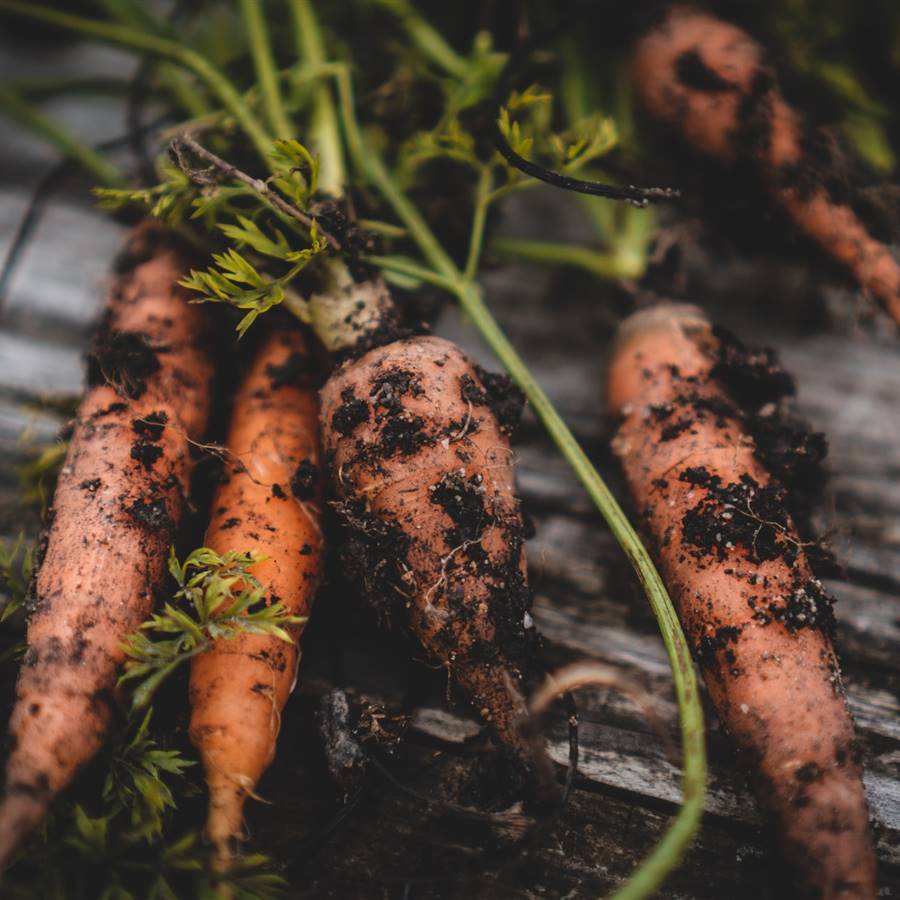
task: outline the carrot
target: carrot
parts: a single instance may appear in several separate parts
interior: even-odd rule
[[[319,526],[320,503],[317,398],[305,375],[306,347],[301,333],[291,330],[269,335],[237,392],[227,445],[230,457],[237,461],[227,482],[216,489],[205,544],[220,553],[253,549],[268,558],[252,567],[252,574],[267,587],[269,599],[280,599],[290,615],[307,616],[318,583],[323,539]],[[213,845],[217,867],[227,868],[243,830],[243,806],[275,755],[282,710],[296,682],[300,628],[291,628],[291,643],[272,635],[247,633],[219,640],[192,661],[190,737],[200,753],[210,794],[207,834]]]
[[[4,867],[23,838],[40,822],[52,800],[101,747],[116,708],[116,672],[124,657],[122,642],[149,615],[166,570],[166,559],[182,510],[192,464],[188,440],[201,437],[207,419],[212,366],[204,342],[203,315],[198,307],[188,305],[175,283],[187,270],[188,262],[169,234],[158,225],[145,223],[132,234],[119,263],[119,275],[110,293],[106,316],[89,359],[89,388],[81,404],[55,496],[53,518],[29,607],[28,648],[19,676],[16,701],[10,725],[14,745],[6,767],[6,794],[0,809],[0,868]]]
[[[613,446],[657,550],[657,557],[716,710],[751,769],[759,802],[776,821],[785,858],[794,865],[810,897],[875,897],[875,866],[853,729],[830,636],[833,625],[831,602],[814,576],[803,545],[785,508],[783,488],[768,475],[733,399],[714,375],[723,350],[704,315],[693,306],[664,304],[631,316],[622,326],[608,372],[608,407],[622,418]]]
[[[546,787],[548,767],[517,727],[527,714],[520,684],[537,640],[530,613],[521,514],[514,490],[513,456],[505,429],[489,406],[484,380],[457,346],[436,337],[416,337],[387,344],[343,365],[328,381],[321,394],[323,443],[349,534],[348,569],[363,585],[368,596],[387,617],[405,608],[410,627],[428,653],[466,690],[503,744],[525,771],[538,775],[538,785]]]
[[[768,187],[775,201],[801,231],[853,274],[860,286],[880,300],[894,321],[900,324],[900,265],[885,245],[872,236],[851,208],[831,197],[823,177],[804,148],[808,134],[801,116],[787,104],[779,90],[773,70],[765,64],[762,47],[740,28],[689,7],[673,6],[662,23],[640,38],[635,48],[631,69],[633,83],[645,107],[655,118],[679,130],[685,141],[697,151],[730,165],[747,156]]]

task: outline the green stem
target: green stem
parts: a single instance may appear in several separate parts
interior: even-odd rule
[[[407,232],[405,228],[390,223],[368,218],[358,218],[357,224],[361,230],[375,234],[379,234],[388,238],[403,238],[407,236]]]
[[[319,187],[325,193],[336,197],[341,195],[347,183],[342,144],[334,101],[330,84],[324,81],[316,87],[313,97],[313,107],[310,126],[313,144],[320,156]],[[303,60],[306,66],[319,69],[326,64],[322,34],[316,17],[309,0],[289,0],[293,18],[298,57]]]
[[[407,33],[413,42],[424,55],[440,66],[449,74],[460,79],[466,78],[468,70],[467,61],[454,50],[437,30],[427,22],[407,0],[376,0],[380,5],[398,17]]]
[[[434,272],[433,270],[401,257],[373,255],[366,254],[359,257],[360,260],[385,270],[410,277],[442,288],[452,293],[456,293],[457,283]]]
[[[672,671],[681,724],[683,764],[683,803],[664,836],[631,877],[614,895],[617,900],[636,900],[651,895],[679,863],[695,834],[702,816],[706,782],[706,759],[703,715],[693,663],[680,624],[665,587],[651,559],[621,508],[590,461],[485,305],[478,284],[459,285],[456,292],[462,306],[485,341],[526,396],[530,405],[585,488],[626,554],[640,582],[658,622]]]
[[[294,136],[294,130],[286,114],[282,99],[268,31],[263,13],[261,0],[241,0],[241,11],[246,28],[249,45],[258,81],[261,89],[264,107],[270,124],[278,138],[288,139]]]
[[[428,261],[440,274],[453,281],[460,280],[461,274],[452,260],[437,240],[418,210],[408,199],[394,182],[380,157],[367,147],[356,120],[352,84],[348,69],[343,67],[335,73],[339,91],[341,116],[352,158],[355,164],[371,183],[379,189],[396,214],[404,224]]]
[[[484,241],[484,233],[488,208],[490,204],[490,199],[493,177],[491,166],[485,165],[481,170],[476,190],[473,216],[468,253],[463,273],[463,280],[469,282],[475,278]]]
[[[145,29],[168,38],[172,37],[171,30],[167,23],[157,18],[145,3],[137,3],[130,0],[97,0],[109,16],[121,24],[137,30]],[[210,111],[200,94],[188,80],[184,73],[170,63],[162,63],[158,70],[158,76],[161,83],[175,101],[191,116],[200,116]]]
[[[17,120],[38,134],[68,157],[76,161],[94,178],[106,186],[115,187],[123,186],[125,180],[120,170],[100,153],[81,142],[66,129],[31,105],[24,101],[11,90],[0,87],[0,111]]]
[[[589,248],[559,243],[508,238],[494,238],[488,247],[492,252],[524,261],[549,266],[564,266],[583,269],[600,278],[607,279],[635,278],[643,274],[644,266],[642,261],[638,256],[632,257],[616,252],[608,253],[596,251]]]
[[[347,69],[337,74],[344,126],[355,162],[375,186],[404,224],[426,260],[445,281],[454,283],[453,291],[478,331],[524,393],[534,411],[586,489],[630,561],[656,617],[671,666],[679,711],[683,754],[683,803],[662,839],[615,896],[619,900],[636,900],[652,893],[680,861],[700,825],[706,788],[706,759],[703,716],[692,659],[676,613],[662,581],[650,557],[611,492],[487,308],[477,284],[466,279],[446,253],[416,208],[397,187],[380,158],[366,144],[355,120],[352,89]]]
[[[76,32],[93,39],[161,57],[193,72],[221,101],[247,135],[263,159],[267,159],[272,139],[257,118],[252,114],[241,96],[229,80],[205,57],[183,44],[129,27],[73,15],[51,8],[21,0],[0,0],[0,10],[23,16]]]
[[[172,64],[164,63],[159,67],[159,78],[161,83],[169,92],[173,100],[191,117],[201,117],[209,114],[211,109],[201,94],[190,82],[187,77]]]

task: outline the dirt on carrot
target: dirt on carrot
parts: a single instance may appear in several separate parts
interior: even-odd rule
[[[763,48],[743,29],[696,9],[678,4],[668,9],[663,21],[645,34],[637,43],[632,59],[632,80],[643,105],[652,116],[677,131],[691,148],[728,166],[742,163],[764,182],[772,198],[802,233],[853,275],[862,289],[877,298],[894,321],[900,325],[900,266],[887,245],[875,238],[854,210],[832,189],[834,180],[825,154],[817,152],[817,137],[781,94],[774,69],[766,62]]]
[[[89,388],[79,409],[69,449],[57,486],[50,524],[29,603],[28,648],[20,673],[10,728],[14,744],[7,763],[5,796],[0,811],[0,867],[6,864],[23,838],[40,822],[52,800],[99,750],[117,708],[116,682],[124,639],[149,616],[166,571],[166,559],[184,506],[192,464],[190,441],[201,439],[206,424],[213,367],[205,338],[204,313],[190,304],[176,284],[189,267],[188,257],[169,232],[157,224],[144,223],[133,232],[117,265],[106,314],[88,361]]]
[[[875,897],[875,866],[855,738],[831,638],[834,628],[833,603],[811,567],[807,543],[792,521],[789,486],[773,478],[765,464],[774,454],[754,438],[752,421],[790,384],[768,353],[737,352],[734,342],[724,344],[698,308],[665,303],[630,317],[622,326],[608,374],[609,409],[622,417],[613,445],[624,472],[716,710],[744,758],[762,807],[770,814],[782,839],[782,851],[809,896]],[[825,450],[819,442],[806,439],[781,453],[782,474],[809,479],[809,470],[791,460],[807,446],[815,457]]]
[[[489,404],[500,386],[483,377],[455,345],[435,337],[416,337],[383,346],[344,366],[333,375],[322,392],[323,445],[339,499],[337,504],[346,532],[345,567],[384,619],[407,622],[430,656],[462,686],[520,769],[538,776],[539,791],[547,792],[552,776],[547,762],[518,731],[526,712],[521,685],[535,658],[539,640],[531,616],[524,552],[524,527],[514,485],[514,460],[506,433],[513,415],[501,421]]]

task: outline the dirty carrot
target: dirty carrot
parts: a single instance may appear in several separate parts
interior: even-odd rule
[[[321,394],[323,446],[329,458],[347,532],[347,566],[385,617],[404,617],[428,653],[469,693],[476,707],[524,771],[537,776],[537,790],[546,790],[550,769],[518,727],[527,714],[520,683],[537,646],[525,566],[523,522],[514,486],[514,462],[502,409],[490,391],[495,381],[476,369],[456,345],[434,337],[415,337],[387,344],[343,365],[329,380]]]
[[[220,553],[250,549],[266,557],[250,570],[265,587],[270,602],[280,601],[290,616],[307,617],[319,580],[323,541],[320,529],[320,474],[317,395],[310,383],[309,359],[301,332],[287,329],[268,335],[236,394],[227,445],[228,481],[216,489],[205,544]],[[288,640],[276,635],[244,633],[220,639],[192,661],[190,688],[191,715],[190,736],[201,757],[210,794],[207,832],[218,868],[227,868],[234,856],[236,841],[243,836],[243,807],[275,755],[282,710],[297,680],[299,626],[290,626]]]
[[[833,624],[832,602],[811,569],[806,548],[787,509],[786,489],[771,477],[759,456],[749,419],[719,379],[725,365],[724,346],[698,308],[686,305],[663,304],[632,316],[622,326],[608,371],[608,408],[622,418],[612,447],[622,464],[632,496],[657,547],[658,560],[715,707],[747,763],[761,804],[778,826],[782,852],[811,896],[869,898],[875,896],[875,865],[853,728],[831,639]],[[748,356],[750,370],[761,358]]]
[[[799,113],[787,103],[779,90],[773,69],[766,64],[762,47],[739,27],[688,7],[671,7],[662,23],[643,36],[636,45],[631,68],[633,83],[644,105],[655,118],[678,130],[692,148],[727,165],[747,159],[768,185],[774,201],[803,233],[854,275],[860,286],[878,299],[896,323],[900,324],[900,266],[888,247],[873,237],[853,210],[828,191],[827,173],[809,154],[809,131]]]
[[[105,318],[89,355],[88,390],[77,414],[70,446],[56,489],[52,520],[29,604],[28,649],[21,668],[10,728],[14,745],[6,768],[6,791],[0,810],[0,868],[4,867],[24,837],[41,821],[52,800],[94,756],[105,739],[116,705],[116,676],[124,657],[122,642],[149,614],[166,570],[166,557],[181,515],[192,465],[189,441],[201,438],[208,412],[212,365],[207,352],[202,311],[188,304],[176,283],[187,271],[188,261],[165,228],[145,222],[132,234],[118,263]]]

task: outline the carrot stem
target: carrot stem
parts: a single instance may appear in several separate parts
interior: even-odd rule
[[[491,201],[491,191],[493,179],[492,169],[491,165],[485,165],[481,169],[475,195],[475,201],[468,253],[462,276],[464,281],[469,282],[475,278],[484,242],[484,233],[488,209]]]
[[[137,3],[132,0],[99,0],[100,4],[111,18],[126,26],[138,29],[147,29],[166,37],[172,37],[168,24],[158,19],[146,5]],[[202,96],[188,80],[185,73],[171,63],[162,63],[158,69],[158,75],[161,83],[175,101],[179,104],[192,116],[200,116],[210,111]]]
[[[438,31],[425,20],[407,0],[377,0],[379,5],[393,14],[398,18],[412,41],[425,55],[451,75],[461,79],[466,77],[468,68],[466,60],[452,48]]]
[[[311,124],[312,141],[320,156],[319,185],[322,192],[339,197],[346,185],[346,175],[340,131],[331,88],[328,83],[320,83],[314,91]],[[307,67],[318,68],[325,64],[323,39],[315,16],[308,0],[290,0],[290,9],[293,17],[298,56]]]
[[[573,267],[585,270],[596,276],[606,279],[631,278],[639,277],[644,272],[644,264],[637,254],[633,257],[624,256],[618,252],[603,252],[584,247],[567,244],[534,240],[506,238],[494,238],[489,245],[490,252],[535,264]]]
[[[270,124],[278,138],[286,139],[294,137],[294,129],[286,113],[281,95],[268,29],[263,14],[261,0],[241,0],[241,8],[243,20],[246,27],[249,46],[259,84],[261,89],[264,107]]]

